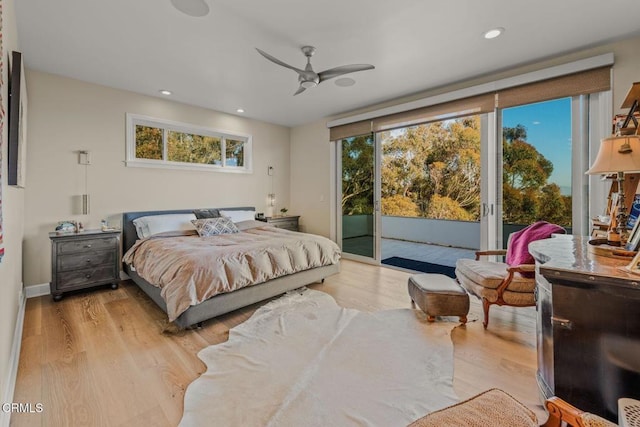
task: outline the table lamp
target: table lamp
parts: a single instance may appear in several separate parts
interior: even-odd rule
[[[587,173],[591,175],[602,174],[608,175],[613,174],[617,174],[618,192],[617,205],[616,209],[617,213],[615,218],[617,221],[615,232],[610,229],[607,239],[609,244],[614,245],[625,245],[628,237],[627,226],[628,214],[627,216],[624,191],[624,173],[640,173],[640,136],[636,135],[629,135],[627,136],[614,136],[601,140],[601,144],[597,155],[595,161]]]

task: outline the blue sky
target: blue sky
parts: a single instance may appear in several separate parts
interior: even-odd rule
[[[503,110],[503,127],[514,127],[518,124],[524,125],[527,130],[527,142],[531,144],[549,160],[554,164],[554,170],[548,182],[554,182],[560,186],[563,194],[570,194],[571,178],[571,98],[549,101],[510,108]]]

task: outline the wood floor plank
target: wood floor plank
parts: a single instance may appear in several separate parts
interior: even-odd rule
[[[75,355],[47,363],[43,366],[42,401],[44,409],[41,415],[41,426],[109,426],[110,420],[104,417],[101,407],[106,396],[103,391],[102,386],[94,376],[90,367],[90,362],[85,352],[80,352]]]
[[[136,425],[173,426],[181,419],[185,388],[206,369],[196,355],[203,347],[227,341],[230,329],[247,320],[264,301],[205,322],[202,328],[171,333],[164,313],[133,282],[123,282],[117,291],[106,288],[67,296],[57,304],[48,296],[28,299],[20,362],[15,395],[21,402],[44,403],[44,414],[17,414],[12,417],[12,426],[53,425]],[[477,299],[472,298],[468,325],[458,327],[456,317],[445,318],[452,323],[451,339],[454,345],[454,388],[461,400],[493,387],[504,389],[534,410],[542,422],[546,418],[539,400],[535,377],[536,365],[535,308],[492,307],[488,330],[482,327],[482,307]],[[309,287],[330,294],[343,307],[369,311],[412,307],[407,291],[408,272],[342,260],[341,272]]]

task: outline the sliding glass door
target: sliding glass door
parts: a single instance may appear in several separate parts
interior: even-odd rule
[[[513,107],[501,110],[502,132],[502,237],[504,246],[510,233],[517,231],[538,220],[543,220],[563,226],[571,233],[573,211],[572,204],[572,152],[572,97]]]
[[[345,138],[338,142],[338,154],[340,177],[340,195],[339,199],[340,219],[340,236],[343,253],[348,257],[376,262],[377,258],[376,224],[377,218],[376,177],[376,149],[375,138],[373,134]]]
[[[505,248],[510,234],[542,219],[562,226],[570,233],[586,235],[588,231],[590,206],[588,177],[583,174],[589,167],[589,147],[597,149],[598,139],[589,134],[601,132],[593,127],[603,121],[597,107],[609,94],[570,97],[500,109],[471,115],[457,116],[454,112],[449,118],[337,140],[338,239],[347,258],[399,266],[429,263],[452,267],[459,257],[473,257],[473,251]],[[400,265],[392,258],[404,258],[413,262]]]
[[[378,136],[381,144],[381,262],[388,265],[429,268],[425,263],[453,267],[458,257],[471,257],[480,247],[481,157],[481,139],[484,131],[480,114],[442,120],[380,132]]]

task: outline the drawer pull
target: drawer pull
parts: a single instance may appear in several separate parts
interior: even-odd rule
[[[91,259],[87,259],[86,261],[87,263],[91,263]]]
[[[571,330],[572,328],[572,321],[554,316],[552,316],[551,319],[553,325],[556,325],[565,329],[567,329]]]
[[[93,246],[90,244],[88,244],[83,247],[85,248],[90,248]]]
[[[92,274],[90,273],[86,273],[85,276],[85,278],[89,279],[90,277],[91,279]]]

